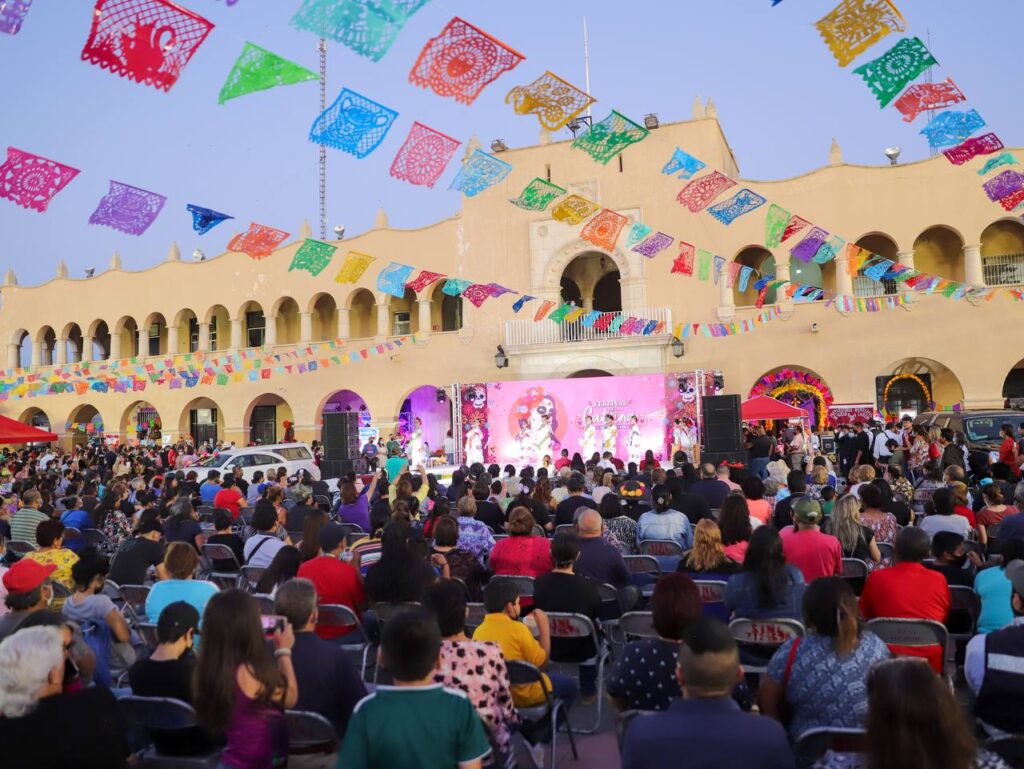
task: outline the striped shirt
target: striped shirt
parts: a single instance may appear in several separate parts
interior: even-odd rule
[[[36,537],[36,529],[39,523],[49,519],[49,516],[34,508],[20,508],[11,519],[11,538],[15,541],[24,541],[38,547]]]

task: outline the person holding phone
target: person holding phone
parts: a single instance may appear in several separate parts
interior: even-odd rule
[[[289,749],[288,734],[283,710],[294,707],[298,699],[298,689],[291,658],[294,636],[291,624],[284,618],[275,618],[272,634],[273,654],[266,641],[258,604],[252,596],[238,589],[228,589],[213,596],[207,604],[202,623],[203,643],[199,652],[194,679],[196,690],[195,705],[199,722],[210,734],[223,736],[225,745],[220,761],[223,766],[235,769],[258,769],[286,764]]]

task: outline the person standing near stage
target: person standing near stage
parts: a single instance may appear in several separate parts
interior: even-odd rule
[[[407,453],[411,467],[418,467],[426,464],[426,453],[424,449],[423,426],[421,418],[416,417],[414,421],[414,429],[410,436],[407,447]]]
[[[480,424],[480,420],[473,420],[470,429],[466,432],[465,441],[465,461],[467,465],[471,466],[475,463],[483,464],[484,460],[483,453],[483,433]]]
[[[579,443],[583,457],[591,457],[598,451],[596,428],[593,423],[593,417],[588,414],[584,420],[584,428]]]
[[[605,414],[605,421],[602,432],[602,451],[609,452],[614,456],[617,449],[617,437],[618,431],[615,422],[614,414]]]

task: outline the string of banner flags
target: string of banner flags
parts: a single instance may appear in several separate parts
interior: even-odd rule
[[[1001,167],[1020,165],[1017,157],[1007,149],[998,135],[990,130],[978,133],[989,127],[977,109],[948,109],[955,105],[961,105],[969,99],[949,75],[938,82],[914,82],[940,64],[937,59],[918,36],[906,36],[901,38],[883,54],[854,68],[851,72],[862,78],[882,109],[891,104],[901,115],[904,122],[911,123],[924,114],[928,122],[918,133],[927,139],[931,151],[941,151],[950,163],[960,167],[978,156],[987,158],[977,175],[989,178],[981,185],[989,200],[999,203],[1008,213],[1024,211],[1024,175],[1015,169],[1007,169],[994,176],[988,176]],[[907,21],[892,0],[843,0],[838,5],[818,20],[814,25],[840,67],[845,68],[891,34],[907,32]],[[782,1],[773,0],[773,6]]]

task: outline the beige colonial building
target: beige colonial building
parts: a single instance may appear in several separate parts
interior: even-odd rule
[[[536,301],[514,316],[509,297],[488,301],[479,309],[442,293],[438,284],[399,300],[375,290],[376,268],[393,259],[454,277],[501,284],[545,299],[572,298],[584,307],[679,323],[753,318],[755,294],[670,274],[671,252],[649,260],[626,249],[624,235],[616,251],[602,252],[578,237],[579,228],[553,221],[549,213],[524,211],[508,203],[535,176],[547,179],[685,241],[770,273],[847,295],[868,296],[905,289],[850,277],[843,259],[822,266],[789,263],[788,245],[771,253],[763,248],[764,208],[725,227],[707,214],[692,214],[674,200],[684,183],[660,172],[677,145],[740,180],[742,173],[712,108],[697,107],[691,121],[663,125],[603,167],[559,137],[502,154],[515,168],[506,181],[464,202],[457,216],[414,231],[391,228],[383,210],[372,230],[341,241],[333,264],[317,277],[287,269],[304,233],[262,261],[233,251],[196,263],[172,246],[166,260],[142,272],[124,272],[116,255],[107,270],[88,280],[70,279],[62,265],[54,279],[40,286],[21,286],[11,270],[1,290],[0,338],[6,341],[7,366],[42,370],[71,362],[265,346],[279,352],[338,337],[348,351],[412,331],[418,339],[390,355],[301,375],[175,390],[149,383],[144,393],[63,394],[7,400],[0,412],[26,421],[45,422],[69,441],[68,423],[102,422],[105,431],[131,440],[139,422],[158,417],[165,433],[182,436],[209,420],[220,438],[245,443],[253,436],[280,440],[285,420],[294,422],[299,439],[319,438],[321,414],[331,404],[365,406],[375,426],[392,427],[413,389],[471,382],[568,377],[582,372],[620,374],[716,369],[724,372],[725,392],[747,395],[756,378],[785,366],[811,370],[829,385],[837,403],[877,403],[877,378],[905,372],[927,375],[938,404],[994,408],[1021,388],[1014,373],[1024,356],[1024,308],[1005,295],[979,305],[919,294],[908,307],[845,316],[821,302],[779,304],[783,317],[742,336],[688,339],[673,351],[671,334],[623,338],[532,320]],[[906,265],[970,284],[1010,285],[1024,282],[1024,225],[985,199],[974,164],[955,168],[942,157],[893,167],[847,166],[834,144],[825,166],[793,179],[746,183],[786,208],[849,240]],[[344,255],[350,248],[379,258],[357,286],[333,281]],[[902,406],[922,405],[909,380],[903,379]],[[494,355],[500,344],[509,357],[509,367],[497,370]]]

